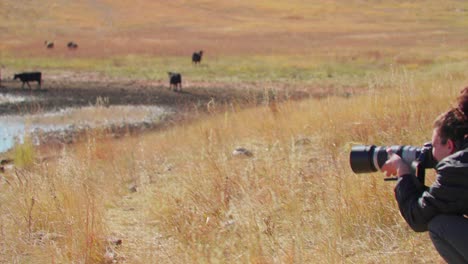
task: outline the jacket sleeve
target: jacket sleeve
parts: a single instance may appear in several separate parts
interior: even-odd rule
[[[428,194],[428,188],[416,178],[416,175],[408,174],[400,177],[395,188],[395,195],[401,214],[411,228],[417,232],[423,232],[428,230],[428,223],[433,218],[437,211],[435,207],[430,203],[426,202],[425,198]]]

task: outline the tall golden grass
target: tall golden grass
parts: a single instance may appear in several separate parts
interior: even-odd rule
[[[84,143],[64,148],[52,158],[44,159],[28,167],[11,170],[2,175],[0,183],[0,262],[29,263],[99,263],[108,261],[122,263],[416,263],[436,262],[440,260],[427,235],[413,233],[400,216],[393,195],[393,183],[384,183],[380,173],[359,175],[352,173],[349,166],[349,152],[352,144],[403,144],[420,145],[430,138],[433,118],[449,107],[466,79],[438,80],[412,80],[413,76],[405,71],[395,70],[390,87],[380,87],[370,80],[367,95],[351,97],[328,97],[318,100],[275,102],[266,98],[264,107],[247,109],[235,104],[213,106],[211,113],[194,122],[139,137],[129,137],[118,141],[98,140],[99,136],[90,134]],[[252,151],[252,156],[239,157],[231,154],[238,146]],[[115,239],[122,239],[122,245],[116,245]]]
[[[156,79],[170,67],[180,67],[200,82],[212,76],[217,81],[251,81],[260,79],[259,90],[271,82],[295,80],[297,85],[304,83],[318,87],[359,88],[359,95],[331,96],[301,101],[277,102],[265,95],[263,106],[247,109],[235,102],[226,105],[210,104],[208,114],[198,114],[197,120],[150,134],[116,140],[104,139],[98,130],[88,134],[83,143],[57,149],[34,149],[30,143],[17,146],[15,159],[25,162],[0,174],[0,263],[405,263],[436,263],[440,260],[427,235],[413,233],[400,216],[393,195],[393,184],[383,182],[381,173],[356,175],[349,169],[349,152],[353,144],[403,144],[420,145],[430,138],[433,118],[448,108],[467,81],[465,33],[467,4],[461,1],[344,1],[217,1],[207,0],[170,2],[138,0],[129,5],[127,1],[64,1],[63,5],[48,0],[32,5],[7,0],[0,3],[0,31],[4,40],[0,45],[0,58],[7,69],[88,70],[138,78]],[[193,68],[185,55],[199,48],[207,49],[207,56],[214,55],[206,68]],[[71,54],[65,47],[65,42],[77,40],[81,48]],[[254,154],[246,157],[231,154],[238,147],[244,147]],[[54,51],[46,50],[42,44],[45,39],[58,41]],[[146,54],[162,56],[155,59]]]

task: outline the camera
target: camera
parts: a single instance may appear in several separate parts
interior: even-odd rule
[[[367,173],[379,171],[388,159],[387,146],[363,145],[352,146],[350,157],[350,164],[354,173]],[[418,171],[420,169],[434,168],[437,163],[432,156],[432,144],[430,143],[425,143],[423,147],[416,147],[407,145],[399,146],[401,145],[390,146],[393,152],[401,157],[404,162],[411,166],[414,171]]]

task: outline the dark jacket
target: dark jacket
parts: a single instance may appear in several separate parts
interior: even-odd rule
[[[395,189],[395,194],[401,214],[412,229],[417,232],[423,232],[428,230],[428,224],[433,217],[439,214],[443,214],[468,215],[468,146],[465,145],[465,148],[441,160],[436,167],[437,176],[435,182],[428,188],[418,181],[415,175],[410,174],[400,177]]]

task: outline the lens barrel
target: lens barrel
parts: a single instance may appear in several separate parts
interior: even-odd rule
[[[388,146],[362,145],[353,146],[350,154],[350,164],[353,172],[358,173],[366,173],[375,172],[381,169],[382,166],[384,165],[388,158],[387,150]],[[391,146],[392,152],[398,155],[402,158],[404,162],[410,165],[416,160],[420,153],[422,149],[412,146],[401,146],[397,145],[395,146]]]
[[[360,146],[353,146],[350,155],[350,164],[353,171],[353,172],[358,173],[364,173],[373,172],[377,171],[377,169],[374,165],[373,160],[372,161],[374,151],[376,146],[374,145],[367,146],[363,145],[358,145]]]

